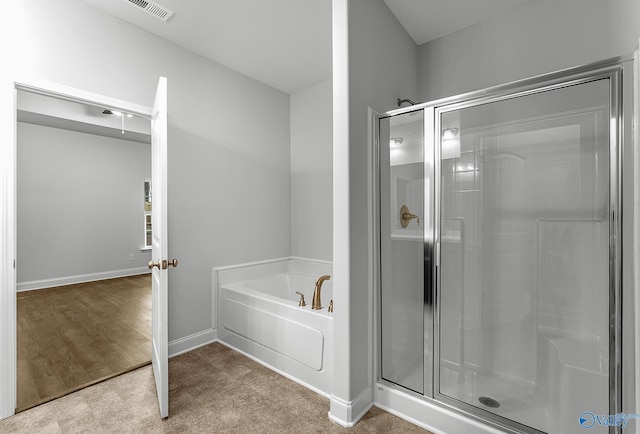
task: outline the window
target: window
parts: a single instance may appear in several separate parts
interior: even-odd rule
[[[151,218],[152,204],[152,197],[151,182],[149,179],[145,179],[144,184],[144,245],[143,249],[151,249],[152,245],[152,222]]]

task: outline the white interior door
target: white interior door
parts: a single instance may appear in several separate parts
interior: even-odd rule
[[[148,265],[152,270],[152,363],[158,398],[161,418],[168,418],[168,305],[167,216],[167,81],[166,77],[160,77],[153,107],[152,118],[152,253],[153,262]]]

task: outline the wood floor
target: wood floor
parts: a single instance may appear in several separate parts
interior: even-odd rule
[[[17,412],[21,411],[71,392],[150,363],[151,349],[151,276],[141,275],[38,290],[21,292],[17,296],[17,344],[18,348],[17,373]]]

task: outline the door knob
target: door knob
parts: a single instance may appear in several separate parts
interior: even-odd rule
[[[172,267],[177,267],[179,263],[177,259],[174,259],[170,261],[165,260],[159,261],[161,260],[155,261],[157,262],[151,261],[149,262],[148,267],[150,269],[154,269],[152,268],[157,267],[159,269],[167,269],[169,265],[174,266]]]

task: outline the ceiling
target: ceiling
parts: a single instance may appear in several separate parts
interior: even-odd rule
[[[124,0],[82,0],[132,24],[196,53],[287,93],[293,93],[325,80],[331,78],[331,0],[154,0],[175,13],[166,23]],[[418,45],[484,20],[531,0],[383,0]]]
[[[154,0],[175,13],[166,23],[123,0],[83,0],[130,23],[194,52],[287,93],[292,93],[331,78],[331,0]]]
[[[532,0],[384,0],[387,5],[416,43],[419,45],[488,19],[514,7],[527,3]]]

